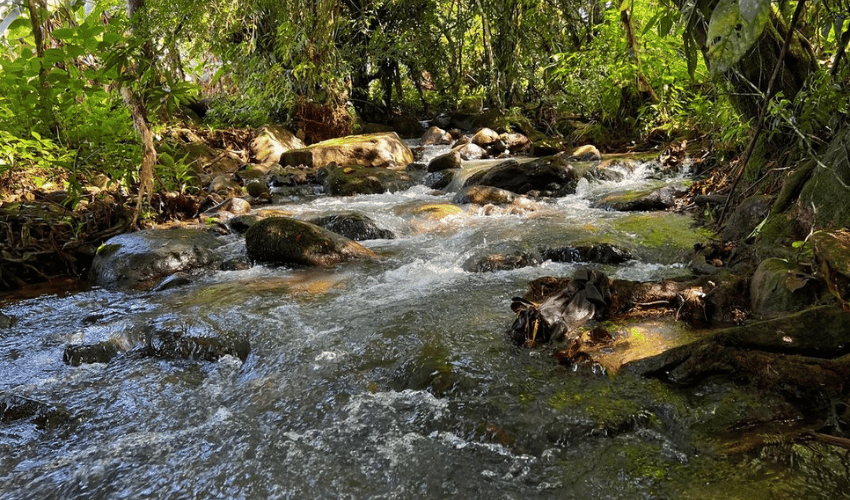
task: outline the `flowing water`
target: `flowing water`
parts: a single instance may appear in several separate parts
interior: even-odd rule
[[[453,193],[435,194],[421,185],[399,193],[291,202],[274,208],[302,218],[357,210],[398,235],[396,239],[363,242],[383,257],[377,262],[348,263],[329,270],[255,266],[247,270],[218,272],[166,292],[118,292],[95,289],[43,295],[27,299],[1,298],[0,310],[18,321],[0,333],[0,391],[64,409],[71,417],[58,425],[37,425],[30,419],[13,420],[0,425],[0,498],[295,498],[784,498],[791,491],[832,498],[846,492],[845,456],[811,448],[729,454],[723,448],[738,437],[728,425],[774,412],[784,403],[708,385],[696,393],[680,393],[660,383],[585,367],[575,370],[558,366],[547,353],[514,346],[505,332],[513,319],[509,299],[523,294],[529,281],[540,276],[569,276],[578,264],[547,263],[515,270],[484,273],[468,272],[466,262],[493,252],[583,241],[590,233],[621,242],[643,257],[622,266],[596,266],[615,278],[647,280],[688,273],[674,247],[654,258],[632,224],[653,214],[626,215],[589,208],[589,198],[606,190],[645,182],[646,167],[622,183],[581,184],[578,194],[518,210],[469,208],[443,212],[420,209],[426,205],[450,203]],[[225,335],[233,332],[249,337],[252,352],[244,362],[228,355],[217,362],[155,359],[134,354],[132,333],[145,324]],[[71,367],[61,361],[65,345],[119,339],[132,349],[109,362]],[[679,332],[671,322],[647,323],[626,330],[650,332]],[[244,255],[244,243],[234,236],[226,250],[232,255]]]

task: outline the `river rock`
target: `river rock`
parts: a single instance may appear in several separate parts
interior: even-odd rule
[[[290,131],[279,125],[268,125],[261,128],[250,144],[250,149],[251,155],[264,165],[275,163],[280,159],[282,154],[288,150],[304,148],[304,143]]]
[[[233,180],[231,175],[227,174],[215,176],[206,189],[211,193],[214,193],[226,196],[240,195],[242,191],[242,187],[237,182]]]
[[[422,180],[422,184],[432,189],[443,189],[447,187],[455,177],[456,172],[460,172],[460,169],[448,169],[427,174]]]
[[[375,253],[350,239],[311,223],[286,217],[270,217],[255,224],[246,233],[245,237],[247,253],[252,260],[259,262],[286,264],[286,263],[320,266],[328,266],[354,259],[376,257]]]
[[[799,271],[796,264],[777,258],[770,258],[761,262],[752,277],[750,289],[750,298],[753,315],[760,318],[768,318],[802,310],[813,303],[817,296],[817,282],[813,279],[807,279],[807,275]]]
[[[427,170],[429,172],[436,172],[449,169],[461,168],[461,161],[462,163],[461,154],[457,151],[452,151],[435,157],[428,163]]]
[[[601,154],[595,146],[591,145],[585,145],[575,149],[570,156],[572,160],[579,161],[600,161],[602,158]]]
[[[436,126],[433,126],[425,131],[420,141],[421,145],[450,145],[453,140],[451,135],[444,130]]]
[[[79,366],[83,364],[102,363],[107,363],[113,359],[121,350],[117,342],[110,340],[91,344],[76,344],[66,346],[63,353],[63,363],[73,366]]]
[[[460,155],[463,160],[468,161],[481,159],[487,157],[487,151],[479,146],[471,143],[467,143],[453,148],[453,151],[455,151]]]
[[[774,198],[769,196],[761,195],[756,195],[743,200],[735,209],[729,217],[720,235],[722,241],[732,241],[736,242],[745,238],[752,233],[756,226],[764,220],[770,211]]]
[[[514,153],[525,151],[530,148],[531,142],[528,137],[520,133],[510,132],[499,135],[501,142],[506,146],[508,150]]]
[[[813,247],[816,255],[819,261],[826,264],[832,272],[840,274],[846,279],[850,278],[850,231],[844,230],[838,230],[834,231],[817,231],[810,236],[809,240]]]
[[[224,244],[210,233],[195,229],[174,228],[166,230],[149,230],[123,234],[111,238],[98,249],[89,273],[89,280],[92,284],[110,289],[149,288],[158,280],[175,272],[215,266],[221,259],[215,251]]]
[[[561,158],[553,156],[544,158],[539,158],[528,162],[520,163],[515,160],[508,160],[476,174],[467,179],[464,187],[475,185],[485,185],[504,189],[519,194],[527,194],[531,192],[546,193],[553,196],[561,196],[575,192],[575,188],[580,177],[578,172]]]
[[[355,241],[359,241],[377,239],[394,239],[395,235],[391,231],[379,228],[372,219],[365,215],[357,213],[347,213],[316,218],[309,221],[311,223],[329,230]]]
[[[471,272],[490,272],[519,269],[540,264],[540,259],[538,255],[529,252],[517,251],[517,252],[506,254],[501,253],[491,254],[481,257],[473,257],[467,260],[462,266],[464,270]]]
[[[196,335],[186,331],[163,330],[151,328],[146,334],[146,345],[144,349],[144,354],[154,357],[169,359],[181,359],[210,361],[214,362],[227,355],[237,357],[244,362],[249,354],[251,349],[247,334],[212,334]]]
[[[356,165],[378,168],[402,168],[414,161],[413,153],[399,137],[396,133],[376,133],[372,134],[349,136],[320,142],[305,148],[291,150],[284,152],[280,159],[281,165],[292,166],[305,165],[306,167],[321,168],[333,163],[341,166]]]
[[[31,419],[37,428],[42,429],[54,429],[68,422],[71,418],[70,413],[64,408],[25,397],[11,394],[0,395],[0,422],[6,424]]]
[[[593,203],[593,207],[617,211],[643,211],[664,210],[674,206],[676,197],[686,192],[686,187],[675,185],[670,185],[659,188],[637,191],[621,191],[609,193]]]
[[[499,205],[510,204],[516,199],[517,195],[507,190],[484,185],[474,185],[468,187],[457,193],[453,201],[458,204],[471,204],[484,205],[489,204]]]
[[[500,135],[492,129],[485,127],[476,132],[471,139],[472,143],[485,149],[500,140]]]
[[[603,264],[619,264],[629,260],[634,259],[630,251],[604,243],[581,246],[569,246],[557,248],[548,248],[541,251],[543,259],[555,262],[591,262]]]
[[[4,329],[11,328],[16,323],[16,319],[1,312],[0,313],[0,329]]]
[[[327,173],[324,183],[324,189],[327,194],[333,196],[352,196],[362,194],[379,194],[388,192],[405,190],[414,184],[414,178],[412,174],[405,170],[388,169],[379,167],[371,167],[359,165],[352,165],[341,167],[332,164],[324,168]]]

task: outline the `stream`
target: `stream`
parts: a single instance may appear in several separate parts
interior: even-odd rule
[[[361,242],[382,257],[376,262],[351,262],[328,269],[256,266],[202,276],[185,286],[160,292],[118,292],[95,288],[43,294],[32,298],[0,296],[0,310],[17,321],[0,332],[0,391],[63,409],[70,416],[58,425],[39,425],[27,418],[0,423],[0,494],[1,498],[170,499],[211,498],[337,499],[720,498],[837,498],[848,494],[847,455],[824,446],[777,443],[728,451],[753,436],[744,422],[774,418],[786,403],[723,384],[706,384],[686,392],[653,380],[615,374],[599,366],[571,368],[558,365],[545,349],[517,348],[508,337],[511,297],[523,295],[530,281],[541,276],[570,276],[579,266],[591,266],[617,279],[652,280],[687,275],[687,250],[694,241],[675,241],[677,230],[689,235],[690,218],[672,213],[619,213],[589,207],[600,193],[658,182],[656,166],[647,162],[618,182],[581,182],[576,194],[516,210],[470,206],[444,213],[420,208],[451,203],[454,192],[436,193],[421,185],[402,192],[341,198],[318,197],[282,203],[271,208],[299,218],[350,212],[366,214],[397,238]],[[244,362],[229,355],[216,362],[149,358],[127,351],[109,362],[72,367],[63,363],[63,349],[69,344],[124,338],[146,324],[199,332],[237,332],[248,337],[252,350]],[[547,262],[514,270],[472,273],[468,263],[492,253],[590,240],[622,244],[639,258],[618,266]],[[670,318],[621,326],[650,355],[693,336]],[[244,239],[229,235],[226,253],[244,256]]]

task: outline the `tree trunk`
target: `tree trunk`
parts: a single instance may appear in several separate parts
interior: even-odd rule
[[[157,161],[157,155],[153,140],[153,135],[147,118],[147,114],[143,99],[131,89],[125,85],[121,90],[122,96],[131,114],[135,127],[141,138],[143,147],[143,159],[139,174],[140,179],[139,183],[137,203],[133,215],[132,227],[137,228],[139,215],[146,196],[152,195],[153,185],[153,168]],[[133,27],[133,31],[137,32],[138,21],[134,18],[144,5],[144,0],[127,0],[127,13]]]
[[[634,31],[630,13],[628,9],[624,9],[620,11],[621,17],[621,21],[623,25],[627,43],[628,51],[637,69],[637,81],[638,91],[643,94],[653,103],[657,103],[659,99],[643,72],[638,52],[638,43]]]

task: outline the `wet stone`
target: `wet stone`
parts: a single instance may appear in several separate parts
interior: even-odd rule
[[[0,396],[0,422],[6,424],[30,419],[38,429],[54,429],[69,421],[71,417],[69,412],[65,409],[60,407],[25,397],[12,394],[9,394]]]
[[[619,248],[609,244],[597,244],[595,245],[571,247],[549,248],[541,251],[544,260],[550,260],[554,262],[591,262],[603,264],[619,264],[633,259],[632,253],[627,250]]]
[[[106,341],[93,344],[88,344],[70,345],[66,346],[63,355],[63,363],[73,366],[79,366],[83,364],[100,363],[107,363],[117,356],[120,351],[119,346],[114,341]]]
[[[146,333],[146,344],[145,353],[149,356],[168,359],[176,359],[216,361],[227,355],[231,355],[237,357],[244,362],[250,352],[250,343],[248,339],[239,335],[234,335],[217,337],[213,336],[194,336],[182,331],[154,330]]]
[[[379,228],[372,219],[365,215],[357,213],[347,213],[316,218],[310,220],[311,223],[329,230],[355,241],[359,241],[377,239],[394,239],[395,235],[391,231]]]

